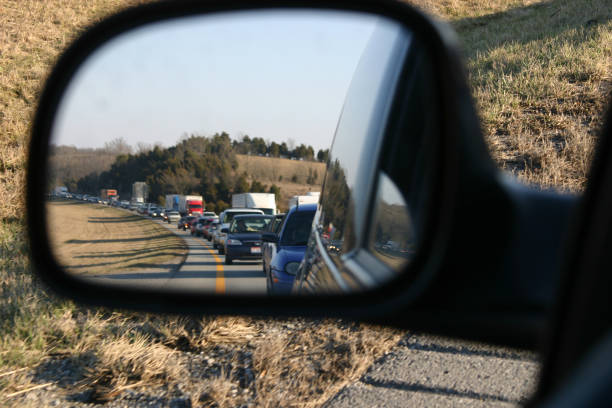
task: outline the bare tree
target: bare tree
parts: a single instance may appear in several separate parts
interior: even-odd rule
[[[109,142],[105,142],[104,146],[104,150],[109,153],[122,154],[127,154],[132,153],[132,148],[123,137],[119,137],[114,139]]]
[[[138,142],[136,145],[136,154],[144,154],[152,150],[153,150],[153,146],[151,144],[143,142]]]

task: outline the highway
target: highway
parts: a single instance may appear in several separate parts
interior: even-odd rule
[[[98,275],[90,278],[96,281],[124,286],[133,286],[160,289],[168,289],[195,292],[206,294],[266,294],[266,284],[261,262],[253,261],[234,261],[232,265],[224,265],[224,255],[218,255],[217,252],[208,241],[200,237],[193,237],[189,231],[178,230],[175,223],[169,224],[157,220],[153,220],[184,239],[189,249],[187,256],[182,263],[167,268],[162,266],[158,269],[108,275]]]

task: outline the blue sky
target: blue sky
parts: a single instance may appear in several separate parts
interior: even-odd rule
[[[360,56],[379,18],[363,14],[307,11],[246,12],[185,18],[147,26],[123,35],[107,44],[93,55],[78,72],[62,101],[54,128],[52,144],[84,147],[103,147],[105,142],[121,137],[134,146],[139,142],[169,146],[186,134],[210,135],[219,131],[226,131],[234,138],[240,138],[243,134],[279,142],[293,140],[296,145],[303,143],[312,145],[316,150],[329,147],[349,84]]]

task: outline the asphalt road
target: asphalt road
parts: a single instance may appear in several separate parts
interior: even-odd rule
[[[536,354],[534,353],[432,336],[409,333],[386,355],[375,362],[359,380],[345,387],[325,404],[324,408],[354,408],[378,406],[393,407],[513,407],[525,404],[535,388],[540,365]]]
[[[189,231],[178,230],[175,223],[170,224],[157,220],[153,220],[184,239],[188,246],[189,251],[185,260],[178,269],[170,270],[161,266],[158,270],[150,270],[104,276],[100,275],[92,278],[112,284],[162,289],[168,289],[209,294],[266,294],[266,284],[261,262],[245,261],[234,261],[232,265],[224,265],[224,255],[219,255],[208,241],[200,237],[193,237]]]

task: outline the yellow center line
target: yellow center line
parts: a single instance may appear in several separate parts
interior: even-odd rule
[[[224,294],[226,290],[224,274],[223,263],[221,259],[214,253],[213,249],[207,247],[207,249],[211,254],[217,263],[216,270],[215,293],[220,294]]]

